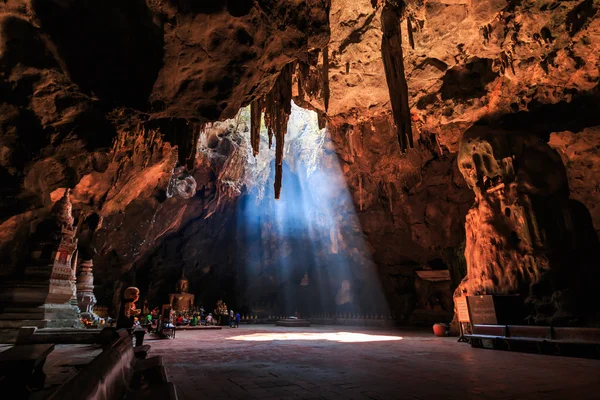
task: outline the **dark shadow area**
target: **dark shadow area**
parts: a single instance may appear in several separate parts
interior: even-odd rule
[[[162,65],[163,49],[163,30],[153,20],[152,14],[143,0],[108,0],[100,2],[92,0],[81,0],[73,2],[67,2],[55,0],[34,0],[31,5],[44,30],[55,44],[59,54],[65,64],[70,76],[84,91],[91,92],[107,103],[129,106],[144,109],[155,80]]]
[[[593,90],[583,93],[573,93],[572,101],[563,101],[553,104],[543,104],[535,100],[528,104],[528,110],[506,115],[494,117],[480,121],[480,125],[496,125],[508,131],[527,131],[548,141],[550,133],[568,130],[576,133],[587,127],[600,125],[600,86],[596,86]]]
[[[486,94],[485,86],[498,77],[498,73],[492,70],[493,60],[489,59],[483,59],[475,57],[468,63],[454,67],[446,72],[442,79],[441,96],[443,100],[451,99],[466,100],[483,96]]]
[[[191,171],[194,167],[195,156],[197,150],[196,146],[201,130],[197,125],[181,118],[165,118],[161,119],[156,119],[145,122],[144,127],[147,129],[157,130],[161,132],[165,140],[178,148],[178,157],[179,165],[185,166]]]

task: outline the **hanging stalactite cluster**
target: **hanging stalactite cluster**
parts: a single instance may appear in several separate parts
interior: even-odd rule
[[[287,129],[287,124],[291,111],[292,89],[292,81],[295,68],[295,63],[288,63],[282,70],[272,89],[265,98],[265,124],[269,133],[269,144],[271,147],[271,136],[275,136],[276,153],[275,174],[275,199],[279,199],[282,182],[282,169],[284,146],[284,140]]]
[[[155,130],[159,131],[164,137],[165,141],[177,146],[178,154],[178,165],[183,166],[190,172],[195,168],[196,155],[198,142],[200,135],[206,127],[206,123],[192,123],[184,119],[179,119],[157,119],[148,121],[143,124],[144,129]]]
[[[404,7],[403,1],[387,1],[383,8],[381,16],[382,26],[382,55],[390,96],[394,118],[396,124],[398,140],[401,151],[405,152],[408,147],[413,147],[411,119],[410,111],[408,101],[408,87],[405,75],[402,45],[401,19]]]
[[[325,109],[327,112],[329,100],[328,54],[327,47],[323,52],[323,66],[318,69],[319,50],[308,52],[306,61],[296,61],[285,65],[270,91],[266,96],[255,99],[251,104],[251,144],[254,156],[259,155],[260,145],[261,118],[263,111],[269,139],[269,148],[271,148],[273,136],[275,136],[276,154],[276,165],[274,191],[276,200],[280,198],[282,183],[283,157],[286,131],[291,108],[294,78],[297,82],[298,98],[303,99],[313,99],[321,95]],[[324,113],[319,115],[319,127],[323,128],[325,124]]]
[[[298,60],[298,68],[296,73],[296,77],[298,88],[298,99],[305,100],[309,100],[320,99],[323,104],[324,112],[318,112],[319,129],[325,128],[326,118],[326,114],[328,110],[330,93],[329,90],[329,55],[327,46],[322,51],[323,60],[322,65],[318,66],[318,61],[321,50],[317,49],[311,52],[307,53],[307,57],[305,61]]]
[[[316,98],[319,94],[321,87],[321,80],[319,75],[318,62],[320,50],[319,49],[307,53],[306,60],[300,60],[297,62],[298,66],[296,74],[298,97],[303,99],[307,98],[309,99]]]

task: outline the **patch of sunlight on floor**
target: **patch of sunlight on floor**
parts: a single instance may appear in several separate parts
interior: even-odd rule
[[[329,332],[327,333],[260,333],[236,336],[228,338],[229,340],[246,341],[301,341],[299,340],[312,341],[322,340],[335,341],[341,343],[354,343],[369,342],[392,341],[402,340],[402,337],[396,336],[372,335],[368,334],[344,332]]]

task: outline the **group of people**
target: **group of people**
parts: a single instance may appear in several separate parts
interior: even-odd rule
[[[241,315],[238,313],[234,314],[234,310],[230,310],[229,317],[229,326],[232,327],[239,328],[239,324],[241,319]]]
[[[163,309],[163,315],[160,315],[160,309],[156,307],[142,319],[142,321],[137,324],[147,326],[149,332],[154,331],[159,332],[164,328],[171,329],[176,327],[189,326],[201,326],[222,325],[226,323],[225,319],[227,319],[230,327],[238,327],[242,316],[232,310],[228,311],[224,302],[219,301],[213,313],[206,313],[203,307],[196,308],[180,312],[175,312],[169,308]]]

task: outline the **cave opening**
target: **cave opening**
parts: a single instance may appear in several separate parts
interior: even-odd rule
[[[244,248],[239,261],[241,285],[247,293],[245,297],[254,310],[269,315],[300,315],[307,316],[320,314],[385,315],[389,312],[378,280],[376,267],[372,260],[358,217],[327,128],[320,129],[316,113],[293,104],[287,128],[281,195],[277,201],[272,194],[275,180],[275,160],[273,151],[261,151],[256,157],[255,168],[263,167],[269,171],[261,171],[264,180],[248,187],[248,192],[238,202],[237,219],[238,242]],[[267,136],[264,125],[260,135]]]

